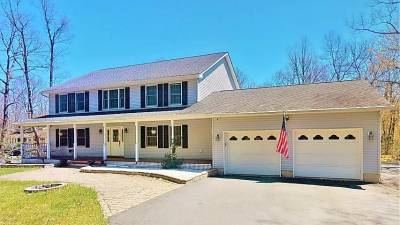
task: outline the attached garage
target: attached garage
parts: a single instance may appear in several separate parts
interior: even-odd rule
[[[224,133],[226,158],[225,165],[225,174],[234,174],[257,175],[268,175],[279,176],[281,164],[280,155],[275,151],[278,138],[279,138],[279,130],[263,130],[261,131],[238,131],[226,132]]]
[[[314,177],[333,178],[356,179],[362,179],[362,153],[363,145],[362,129],[299,129],[293,131],[294,147],[294,158],[294,176],[301,177]]]

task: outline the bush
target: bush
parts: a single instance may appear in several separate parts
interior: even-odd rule
[[[183,164],[183,160],[182,159],[178,159],[176,153],[171,153],[169,154],[165,154],[165,156],[161,163],[162,168],[165,169],[170,169],[179,168],[177,167]]]

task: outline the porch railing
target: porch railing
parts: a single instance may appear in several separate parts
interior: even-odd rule
[[[22,144],[22,158],[28,159],[33,158],[40,158],[38,159],[46,158],[47,156],[47,143],[43,143],[38,145],[36,144],[28,144],[24,143],[26,144]]]

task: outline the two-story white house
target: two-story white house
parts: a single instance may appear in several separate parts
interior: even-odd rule
[[[208,161],[222,173],[233,174],[271,175],[293,177],[320,177],[378,181],[380,174],[380,112],[390,106],[367,81],[352,81],[251,89],[240,89],[229,54],[225,52],[98,70],[76,78],[44,91],[49,98],[49,115],[25,121],[19,124],[21,127],[32,126],[46,126],[48,131],[46,157],[50,159],[55,158],[101,158],[105,160],[119,158],[123,158],[135,161],[162,159],[171,150],[171,141],[175,140],[178,157],[188,160]],[[284,159],[275,151],[284,113],[287,118],[289,157]]]

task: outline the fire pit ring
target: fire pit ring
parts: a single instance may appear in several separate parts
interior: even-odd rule
[[[65,186],[67,184],[63,183],[52,183],[48,184],[45,184],[33,186],[29,187],[24,189],[25,192],[29,193],[33,193],[38,192],[51,190],[60,188]]]

